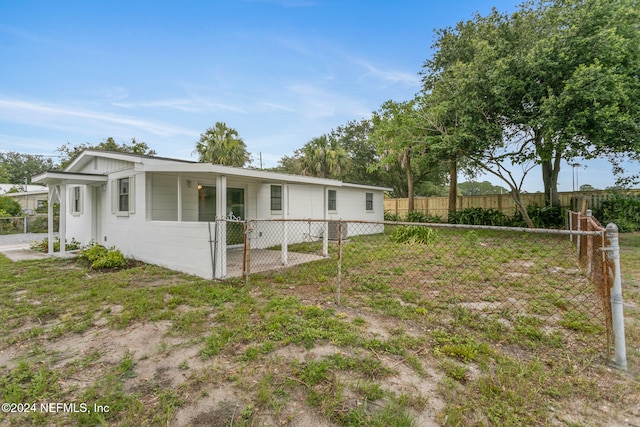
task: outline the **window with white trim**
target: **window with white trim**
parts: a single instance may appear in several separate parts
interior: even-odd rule
[[[270,185],[270,205],[272,211],[282,211],[282,185]]]
[[[373,211],[373,193],[371,193],[367,192],[366,194],[365,192],[365,199],[366,211]]]
[[[71,206],[70,206],[72,214],[82,214],[82,190],[80,186],[76,186],[71,188]]]
[[[118,191],[118,204],[117,204],[119,212],[129,212],[130,194],[130,181],[128,177],[124,178],[118,179],[118,183],[117,187]]]
[[[337,210],[337,194],[336,190],[328,190],[328,210],[333,211]]]

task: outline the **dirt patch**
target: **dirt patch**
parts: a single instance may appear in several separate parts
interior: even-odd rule
[[[210,389],[207,396],[199,399],[190,404],[183,407],[177,412],[173,420],[169,425],[173,427],[191,426],[196,427],[226,427],[234,424],[235,419],[242,416],[243,404],[236,391],[228,386],[221,387]]]

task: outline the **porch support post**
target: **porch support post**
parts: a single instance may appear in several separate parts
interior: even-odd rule
[[[281,261],[283,266],[288,266],[288,231],[289,225],[287,221],[288,217],[288,184],[282,182],[282,215],[283,221],[281,249]]]
[[[177,180],[177,205],[178,203],[177,210],[177,221],[180,222],[182,221],[182,188],[181,181],[182,183],[181,175],[178,175]]]
[[[48,224],[48,254],[54,254],[54,240],[53,242],[54,234],[54,212],[53,207],[55,200],[55,193],[57,190],[57,186],[49,186],[48,191],[48,205],[47,209],[48,219],[47,226]]]
[[[67,188],[65,184],[61,184],[59,192],[60,210],[60,222],[59,226],[60,242],[60,256],[64,256],[66,253],[66,247],[65,243],[66,239],[66,223],[67,209],[66,205],[67,193]]]
[[[328,201],[327,190],[326,185],[323,189],[323,220],[324,218],[323,227],[323,251],[322,253],[324,257],[328,257],[328,240],[329,228],[327,215],[328,205]],[[397,203],[397,198],[396,201]]]
[[[227,225],[225,220],[226,216],[227,202],[227,180],[225,175],[218,175],[216,178],[216,239],[216,262],[214,276],[217,279],[224,279],[227,274]]]

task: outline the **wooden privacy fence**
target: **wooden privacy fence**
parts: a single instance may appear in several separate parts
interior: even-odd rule
[[[510,194],[457,196],[457,210],[472,208],[494,209],[509,215],[515,214],[516,206]],[[584,199],[589,209],[598,209],[603,201],[609,199],[614,192],[603,190],[598,191],[580,192],[558,192],[561,206],[573,210],[581,210]],[[427,215],[438,216],[445,220],[448,216],[449,197],[415,197],[414,202],[414,210]],[[408,214],[408,198],[389,198],[384,200],[384,211],[404,217]],[[523,202],[525,206],[532,205],[545,206],[544,193],[526,193],[521,195]],[[626,190],[623,194],[629,194],[640,197],[640,189]]]

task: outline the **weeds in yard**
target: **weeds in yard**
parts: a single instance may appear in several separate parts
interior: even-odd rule
[[[106,274],[68,260],[10,262],[0,255],[0,352],[20,355],[0,365],[0,386],[3,402],[24,400],[73,401],[109,406],[109,413],[32,415],[23,419],[0,414],[0,422],[21,425],[166,425],[176,421],[176,416],[195,402],[211,402],[217,389],[230,401],[217,401],[207,414],[236,425],[287,424],[303,410],[338,425],[415,426],[419,418],[436,412],[442,425],[545,425],[558,422],[558,414],[573,410],[571,420],[588,425],[597,415],[589,409],[606,405],[614,413],[636,403],[638,373],[637,340],[628,339],[631,372],[625,375],[605,369],[600,344],[604,334],[597,314],[589,310],[588,284],[578,269],[567,239],[506,236],[498,232],[440,230],[438,239],[428,245],[407,245],[390,241],[391,226],[383,234],[350,237],[343,248],[343,306],[335,306],[331,289],[336,280],[335,245],[330,245],[330,258],[252,277],[251,287],[233,281],[213,283],[144,264]],[[79,342],[105,334],[121,335],[150,322],[163,331],[144,352],[122,351],[119,360],[108,360],[110,348],[51,348],[56,342]],[[640,301],[640,270],[625,270],[630,303]],[[631,310],[628,337],[639,337],[637,313]],[[317,253],[322,242],[309,242],[297,249]],[[170,360],[176,384],[160,375]],[[621,255],[630,266],[638,255],[633,249]],[[156,374],[143,371],[151,364],[157,367]]]

